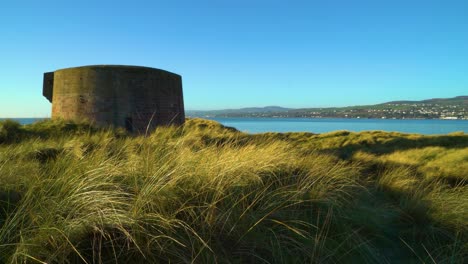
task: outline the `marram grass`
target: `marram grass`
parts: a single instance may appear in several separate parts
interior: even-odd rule
[[[248,135],[207,120],[189,119],[183,128],[160,128],[145,137],[133,137],[120,130],[100,130],[83,123],[69,123],[62,121],[45,121],[23,127],[11,121],[0,122],[0,263],[465,263],[468,257],[468,189],[466,185],[468,156],[468,136],[461,133],[442,136],[426,136],[375,131],[358,133],[343,131],[323,134],[299,133]]]

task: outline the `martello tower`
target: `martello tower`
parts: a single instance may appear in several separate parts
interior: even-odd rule
[[[159,125],[183,124],[185,119],[181,76],[167,71],[146,67],[111,65],[96,65],[62,69],[44,74],[43,94],[52,104],[52,118],[61,118],[71,120],[85,120],[100,126],[110,126],[123,127],[132,132],[141,133],[152,130]]]

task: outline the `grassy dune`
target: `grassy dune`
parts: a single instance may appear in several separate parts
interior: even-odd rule
[[[323,134],[297,133],[248,135],[208,120],[190,119],[183,128],[161,128],[146,137],[132,137],[120,130],[97,130],[86,124],[72,124],[61,121],[47,121],[25,126],[9,121],[0,122],[0,263],[285,263],[466,263],[468,258],[468,136],[462,133],[440,136],[426,136],[375,131],[356,133],[341,131]]]

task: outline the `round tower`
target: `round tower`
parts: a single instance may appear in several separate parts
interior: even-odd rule
[[[152,130],[158,125],[178,125],[183,124],[185,119],[181,76],[167,71],[147,67],[110,65],[95,65],[62,69],[44,74],[43,94],[52,104],[52,118],[60,118],[72,120],[85,120],[100,126],[110,126],[123,127],[132,132],[141,133]]]

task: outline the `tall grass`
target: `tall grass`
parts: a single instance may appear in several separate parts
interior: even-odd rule
[[[337,263],[416,262],[463,263],[467,250],[467,187],[460,183],[452,185],[443,180],[448,175],[463,179],[466,175],[462,169],[445,168],[441,159],[450,162],[464,159],[452,153],[464,153],[464,135],[454,135],[455,139],[427,138],[411,135],[377,133],[357,134],[346,132],[320,135],[306,134],[276,134],[248,135],[207,120],[192,119],[182,128],[171,127],[159,128],[147,137],[137,137],[110,129],[96,129],[84,124],[68,124],[63,121],[52,121],[26,126],[0,124],[1,128],[10,135],[0,142],[0,262],[9,263],[167,263]],[[408,141],[410,145],[427,145],[427,153],[431,152],[431,144],[439,140],[446,142],[447,155],[437,156],[419,154],[410,146],[400,151],[382,141]],[[436,175],[434,165],[448,170],[447,174]],[[378,151],[372,151],[372,145],[378,145]]]

